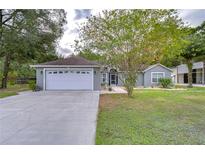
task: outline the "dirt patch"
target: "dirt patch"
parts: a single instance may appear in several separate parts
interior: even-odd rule
[[[100,105],[99,103],[100,110],[107,109],[111,110],[114,109],[114,108],[122,103],[122,99],[123,97],[127,97],[127,95],[125,94],[101,94],[100,97]],[[119,99],[116,99],[117,98]]]

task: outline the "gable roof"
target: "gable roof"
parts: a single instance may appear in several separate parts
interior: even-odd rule
[[[153,65],[151,65],[142,72],[145,72],[155,67],[160,66],[172,72],[173,71],[169,68],[159,63]]]
[[[84,58],[77,56],[73,56],[63,59],[59,59],[57,60],[44,63],[40,64],[43,65],[97,65],[97,63],[92,61],[90,61]]]
[[[51,67],[58,66],[56,67],[72,66],[98,66],[99,68],[99,64],[97,62],[91,61],[88,60],[82,57],[78,56],[70,56],[70,57],[62,59],[54,60],[56,61],[51,61],[43,63],[36,65],[31,65],[34,67]]]

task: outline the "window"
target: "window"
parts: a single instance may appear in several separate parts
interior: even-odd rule
[[[52,74],[52,72],[49,72],[49,74]]]
[[[75,72],[78,74],[80,74],[80,71]]]
[[[43,71],[40,71],[41,76],[43,73]]]
[[[85,72],[81,72],[81,74],[85,74]]]
[[[64,73],[68,73],[68,71],[64,71]]]
[[[62,74],[63,72],[64,71],[59,71],[59,74]]]
[[[165,75],[164,72],[151,72],[151,77],[152,83],[159,83],[159,79],[162,78],[164,78]]]
[[[88,74],[90,74],[90,72],[85,72]]]
[[[103,73],[102,76],[102,80],[104,84],[106,81],[106,73]]]

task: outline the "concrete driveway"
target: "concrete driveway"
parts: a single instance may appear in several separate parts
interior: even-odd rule
[[[0,144],[38,144],[42,145],[46,144],[94,144],[95,142],[96,121],[97,117],[99,97],[99,92],[55,92],[49,91],[51,92],[30,92],[22,94],[15,96],[8,97],[0,100]]]

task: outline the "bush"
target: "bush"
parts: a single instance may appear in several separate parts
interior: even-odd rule
[[[15,85],[15,81],[14,80],[10,80],[12,81],[9,81],[10,86],[11,85]]]
[[[161,78],[159,81],[161,86],[164,88],[167,88],[171,86],[172,82],[173,81],[169,78]]]
[[[17,76],[17,72],[15,71],[11,71],[13,72],[9,72],[8,75],[8,83],[11,85],[15,85],[16,83]]]
[[[29,81],[29,87],[32,91],[36,91],[36,85],[35,81],[31,80],[33,81]]]

